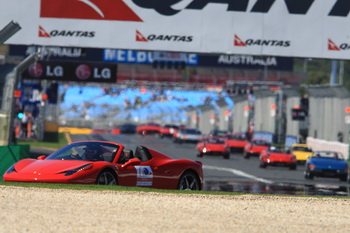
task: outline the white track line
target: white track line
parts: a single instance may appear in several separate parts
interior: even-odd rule
[[[230,168],[219,167],[213,166],[203,165],[203,169],[219,170],[220,171],[230,172],[238,176],[246,177],[247,178],[261,182],[271,184],[274,182],[269,180],[268,180],[251,175],[242,171]]]

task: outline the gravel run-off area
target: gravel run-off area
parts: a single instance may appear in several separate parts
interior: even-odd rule
[[[29,188],[9,186],[0,186],[0,233],[34,232],[36,233],[59,232],[152,232],[258,232],[280,233],[285,232],[314,232],[321,233],[350,232],[350,199],[326,197],[325,198],[288,196],[238,195],[233,196],[192,194],[169,194],[149,192],[92,191],[53,189]]]

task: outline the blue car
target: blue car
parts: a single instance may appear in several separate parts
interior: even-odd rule
[[[312,179],[315,177],[325,177],[338,178],[342,181],[347,181],[348,177],[348,164],[341,153],[332,151],[315,151],[313,156],[308,158],[306,164],[305,179]]]

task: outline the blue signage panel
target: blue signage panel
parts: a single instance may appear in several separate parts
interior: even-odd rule
[[[109,49],[105,49],[103,55],[103,61],[109,62],[126,63],[147,64],[153,64],[153,62],[157,59],[153,58],[155,57],[155,52],[149,51],[143,51],[127,50]],[[185,61],[186,65],[198,65],[198,55],[196,54],[188,54],[184,53]],[[172,61],[171,57],[167,60]],[[178,61],[178,59],[175,60]]]

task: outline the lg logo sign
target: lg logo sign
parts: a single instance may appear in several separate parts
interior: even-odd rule
[[[91,77],[91,76],[95,79],[99,79],[103,78],[104,79],[108,79],[112,78],[111,75],[111,70],[108,68],[96,68],[98,67],[92,68],[86,64],[82,64],[77,67],[75,72],[76,76],[80,79],[85,80]]]
[[[23,78],[32,79],[62,80],[67,81],[73,81],[96,82],[116,82],[116,65],[108,63],[83,63],[53,62],[38,62],[29,67],[27,71],[22,74]]]

